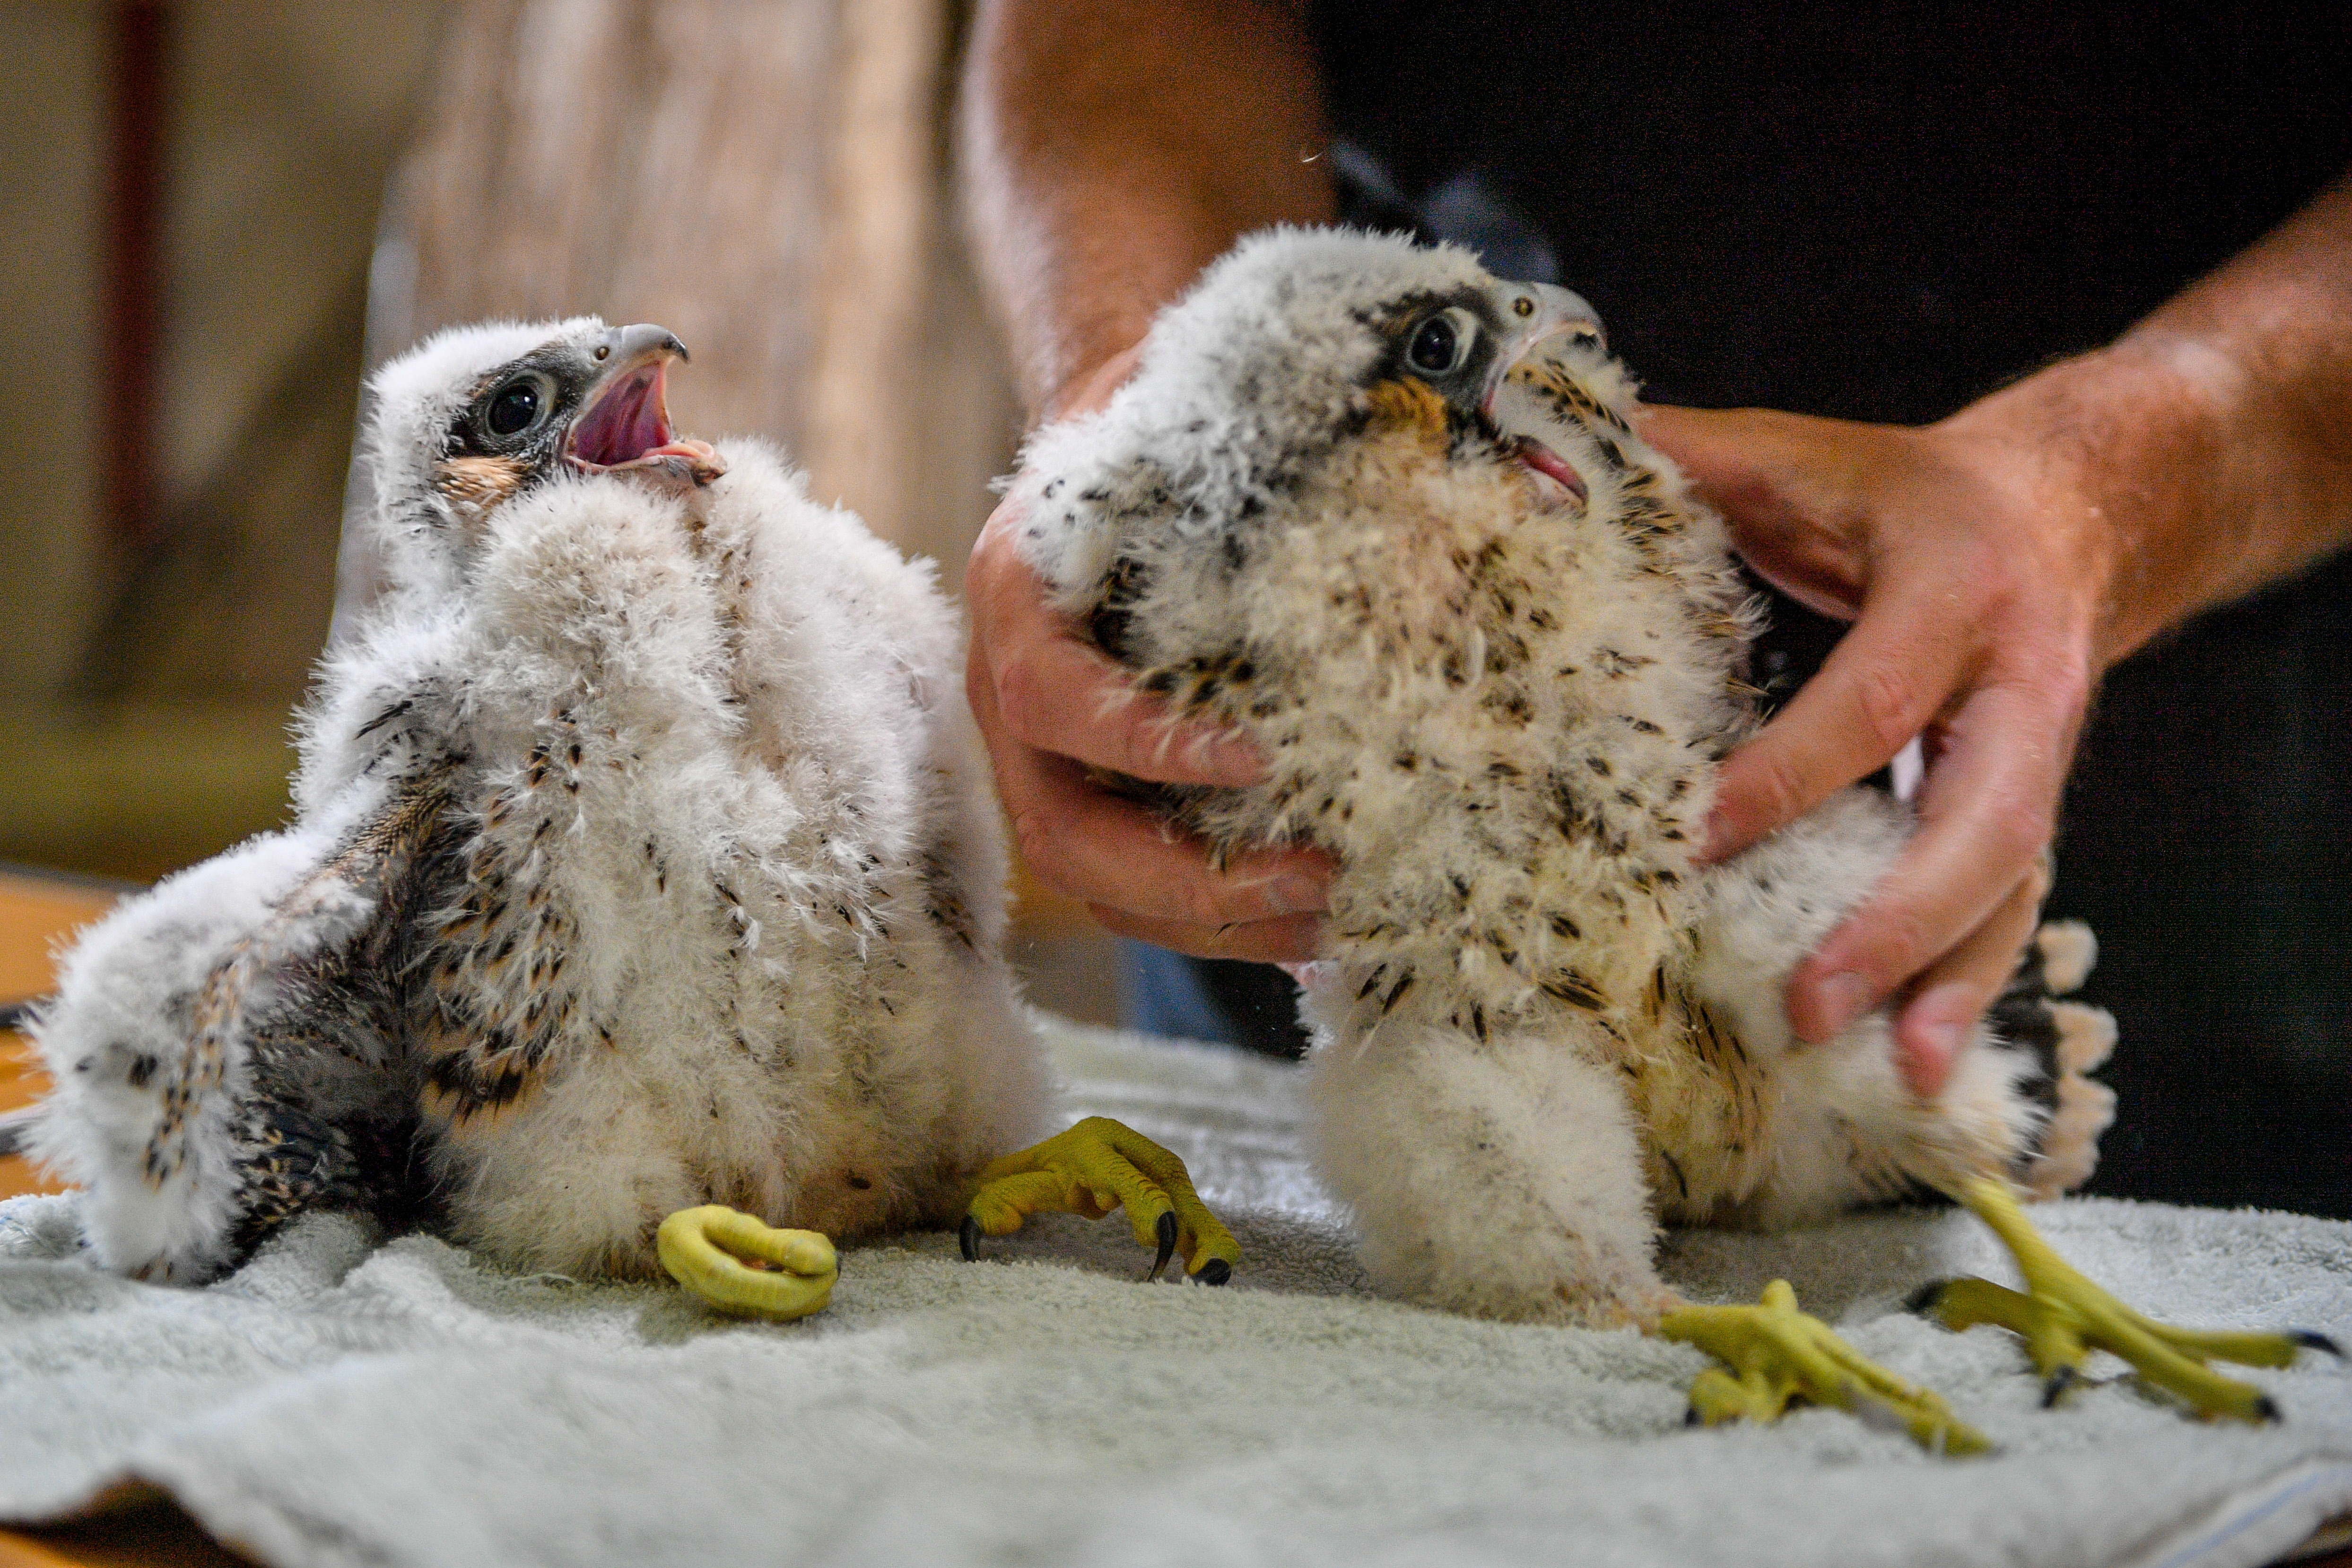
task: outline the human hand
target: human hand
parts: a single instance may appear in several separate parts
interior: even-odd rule
[[[1738,548],[1759,573],[1805,605],[1855,622],[1815,679],[1723,766],[1706,841],[1707,858],[1727,858],[1888,762],[1913,736],[1926,734],[1928,769],[1916,798],[1920,829],[1873,892],[1792,974],[1786,1001],[1797,1034],[1818,1042],[1898,993],[1897,1063],[1916,1093],[1939,1090],[1971,1025],[2008,980],[2037,918],[2061,791],[2091,693],[2116,542],[2078,467],[2024,415],[2036,402],[1996,396],[1934,426],[1904,429],[1762,411],[1649,410],[1642,433],[1678,463],[1730,522]]]
[[[976,544],[965,582],[971,627],[966,686],[1022,858],[1040,882],[1087,903],[1099,922],[1119,934],[1203,956],[1273,962],[1310,959],[1332,867],[1326,857],[1302,850],[1265,850],[1235,857],[1223,871],[1212,870],[1204,844],[1173,828],[1146,807],[1104,790],[1087,777],[1088,764],[1160,783],[1240,787],[1264,777],[1264,761],[1240,735],[1179,721],[1163,700],[1142,692],[1048,601],[1047,589],[1018,552],[1024,503],[1010,498],[992,514]],[[1055,408],[1064,416],[1099,406],[1132,368],[1132,351],[1107,362]]]

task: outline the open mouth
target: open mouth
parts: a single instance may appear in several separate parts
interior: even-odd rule
[[[1530,437],[1521,437],[1516,454],[1518,460],[1552,486],[1557,486],[1561,493],[1554,497],[1547,485],[1547,499],[1558,505],[1570,500],[1582,504],[1589,494],[1582,478],[1556,453],[1540,442]]]
[[[677,436],[667,416],[665,393],[668,357],[657,355],[608,377],[592,395],[590,404],[576,419],[568,440],[566,459],[580,470],[597,473],[625,469],[654,469],[705,484],[725,471],[724,463],[706,441]]]

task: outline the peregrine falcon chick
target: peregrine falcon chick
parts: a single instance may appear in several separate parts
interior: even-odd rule
[[[103,1265],[152,1279],[203,1280],[307,1205],[425,1209],[458,1239],[513,1266],[587,1275],[655,1275],[657,1227],[674,1211],[714,1204],[832,1236],[958,1222],[989,1163],[1038,1137],[1048,1110],[1040,1053],[1000,952],[1006,859],[961,689],[956,623],[926,563],[908,563],[844,510],[821,505],[772,447],[677,438],[665,407],[666,374],[686,350],[667,330],[582,320],[446,331],[376,375],[373,522],[393,584],[354,639],[331,656],[302,714],[294,824],[169,879],[86,933],[34,1028],[57,1089],[30,1128],[32,1151],[83,1187],[86,1240]]]
[[[1881,792],[1851,788],[1730,863],[1706,868],[1693,855],[1719,761],[1755,724],[1757,694],[1741,678],[1755,622],[1721,522],[1633,427],[1633,388],[1586,302],[1562,289],[1496,280],[1464,251],[1348,231],[1280,230],[1245,241],[1157,320],[1133,377],[1103,410],[1039,432],[1016,481],[1026,558],[1104,650],[1182,715],[1246,734],[1270,763],[1253,788],[1151,792],[1220,857],[1252,845],[1310,845],[1339,859],[1321,956],[1306,990],[1318,1170],[1354,1215],[1367,1263],[1384,1289],[1427,1304],[1502,1318],[1656,1328],[1682,1305],[1653,1266],[1659,1222],[1785,1226],[1927,1188],[1964,1194],[1984,1181],[2050,1195],[2087,1177],[2113,1097],[2085,1077],[2114,1038],[2105,1013],[2048,999],[2090,966],[2087,931],[2045,927],[2029,971],[1932,1100],[1914,1096],[1896,1071],[1884,1011],[1815,1046],[1793,1038],[1780,998],[1790,970],[1864,896],[1911,833],[1910,810]]]

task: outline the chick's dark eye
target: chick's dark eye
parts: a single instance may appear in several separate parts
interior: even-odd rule
[[[511,437],[530,427],[538,418],[545,400],[537,380],[533,378],[518,381],[499,389],[491,398],[486,415],[486,425],[491,434],[499,437]]]
[[[1439,374],[1450,368],[1456,350],[1456,334],[1451,322],[1440,315],[1426,321],[1416,331],[1408,350],[1408,363],[1415,370],[1426,374]]]
[[[1406,360],[1410,368],[1422,375],[1443,376],[1459,369],[1467,353],[1474,327],[1459,319],[1464,312],[1449,310],[1428,318],[1415,331],[1407,349]]]

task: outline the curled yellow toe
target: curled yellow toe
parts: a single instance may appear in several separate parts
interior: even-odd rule
[[[1755,1306],[1687,1307],[1664,1315],[1658,1331],[1663,1337],[1692,1344],[1726,1364],[1700,1373],[1690,1390],[1690,1418],[1709,1425],[1734,1419],[1775,1421],[1791,1403],[1801,1402],[1844,1409],[1870,1422],[1897,1426],[1931,1451],[1958,1455],[1985,1452],[1991,1447],[1981,1434],[1957,1419],[1937,1394],[1917,1387],[1863,1358],[1822,1322],[1799,1310],[1793,1290],[1785,1280],[1774,1280]]]
[[[1913,1297],[1913,1308],[1959,1331],[1979,1323],[1994,1323],[2021,1336],[2044,1383],[2044,1405],[2053,1405],[2078,1382],[2088,1350],[2105,1350],[2130,1363],[2146,1382],[2173,1393],[2200,1414],[2255,1422],[2276,1421],[2281,1413],[2270,1396],[2252,1384],[2212,1372],[2205,1363],[2211,1359],[2272,1369],[2290,1365],[2303,1349],[2341,1352],[2327,1337],[2306,1331],[2196,1331],[2161,1323],[2137,1313],[2064,1262],[2032,1226],[2007,1183],[1979,1177],[1964,1183],[1954,1195],[1994,1230],[2012,1256],[2026,1286],[2022,1291],[1968,1278],[1934,1283]]]
[[[1055,1209],[1097,1219],[1124,1207],[1139,1244],[1156,1249],[1156,1260],[1147,1278],[1157,1279],[1172,1256],[1181,1251],[1188,1274],[1205,1284],[1225,1284],[1241,1255],[1237,1241],[1200,1199],[1181,1158],[1113,1119],[1090,1117],[1042,1143],[993,1162],[983,1170],[961,1226],[961,1243],[965,1258],[977,1259],[980,1237],[1011,1235],[1032,1214]]]
[[[772,1228],[752,1216],[719,1205],[683,1209],[667,1217],[656,1233],[656,1252],[664,1267],[683,1287],[725,1312],[787,1321],[809,1315],[826,1307],[838,1275],[838,1257],[830,1239],[814,1231]]]

